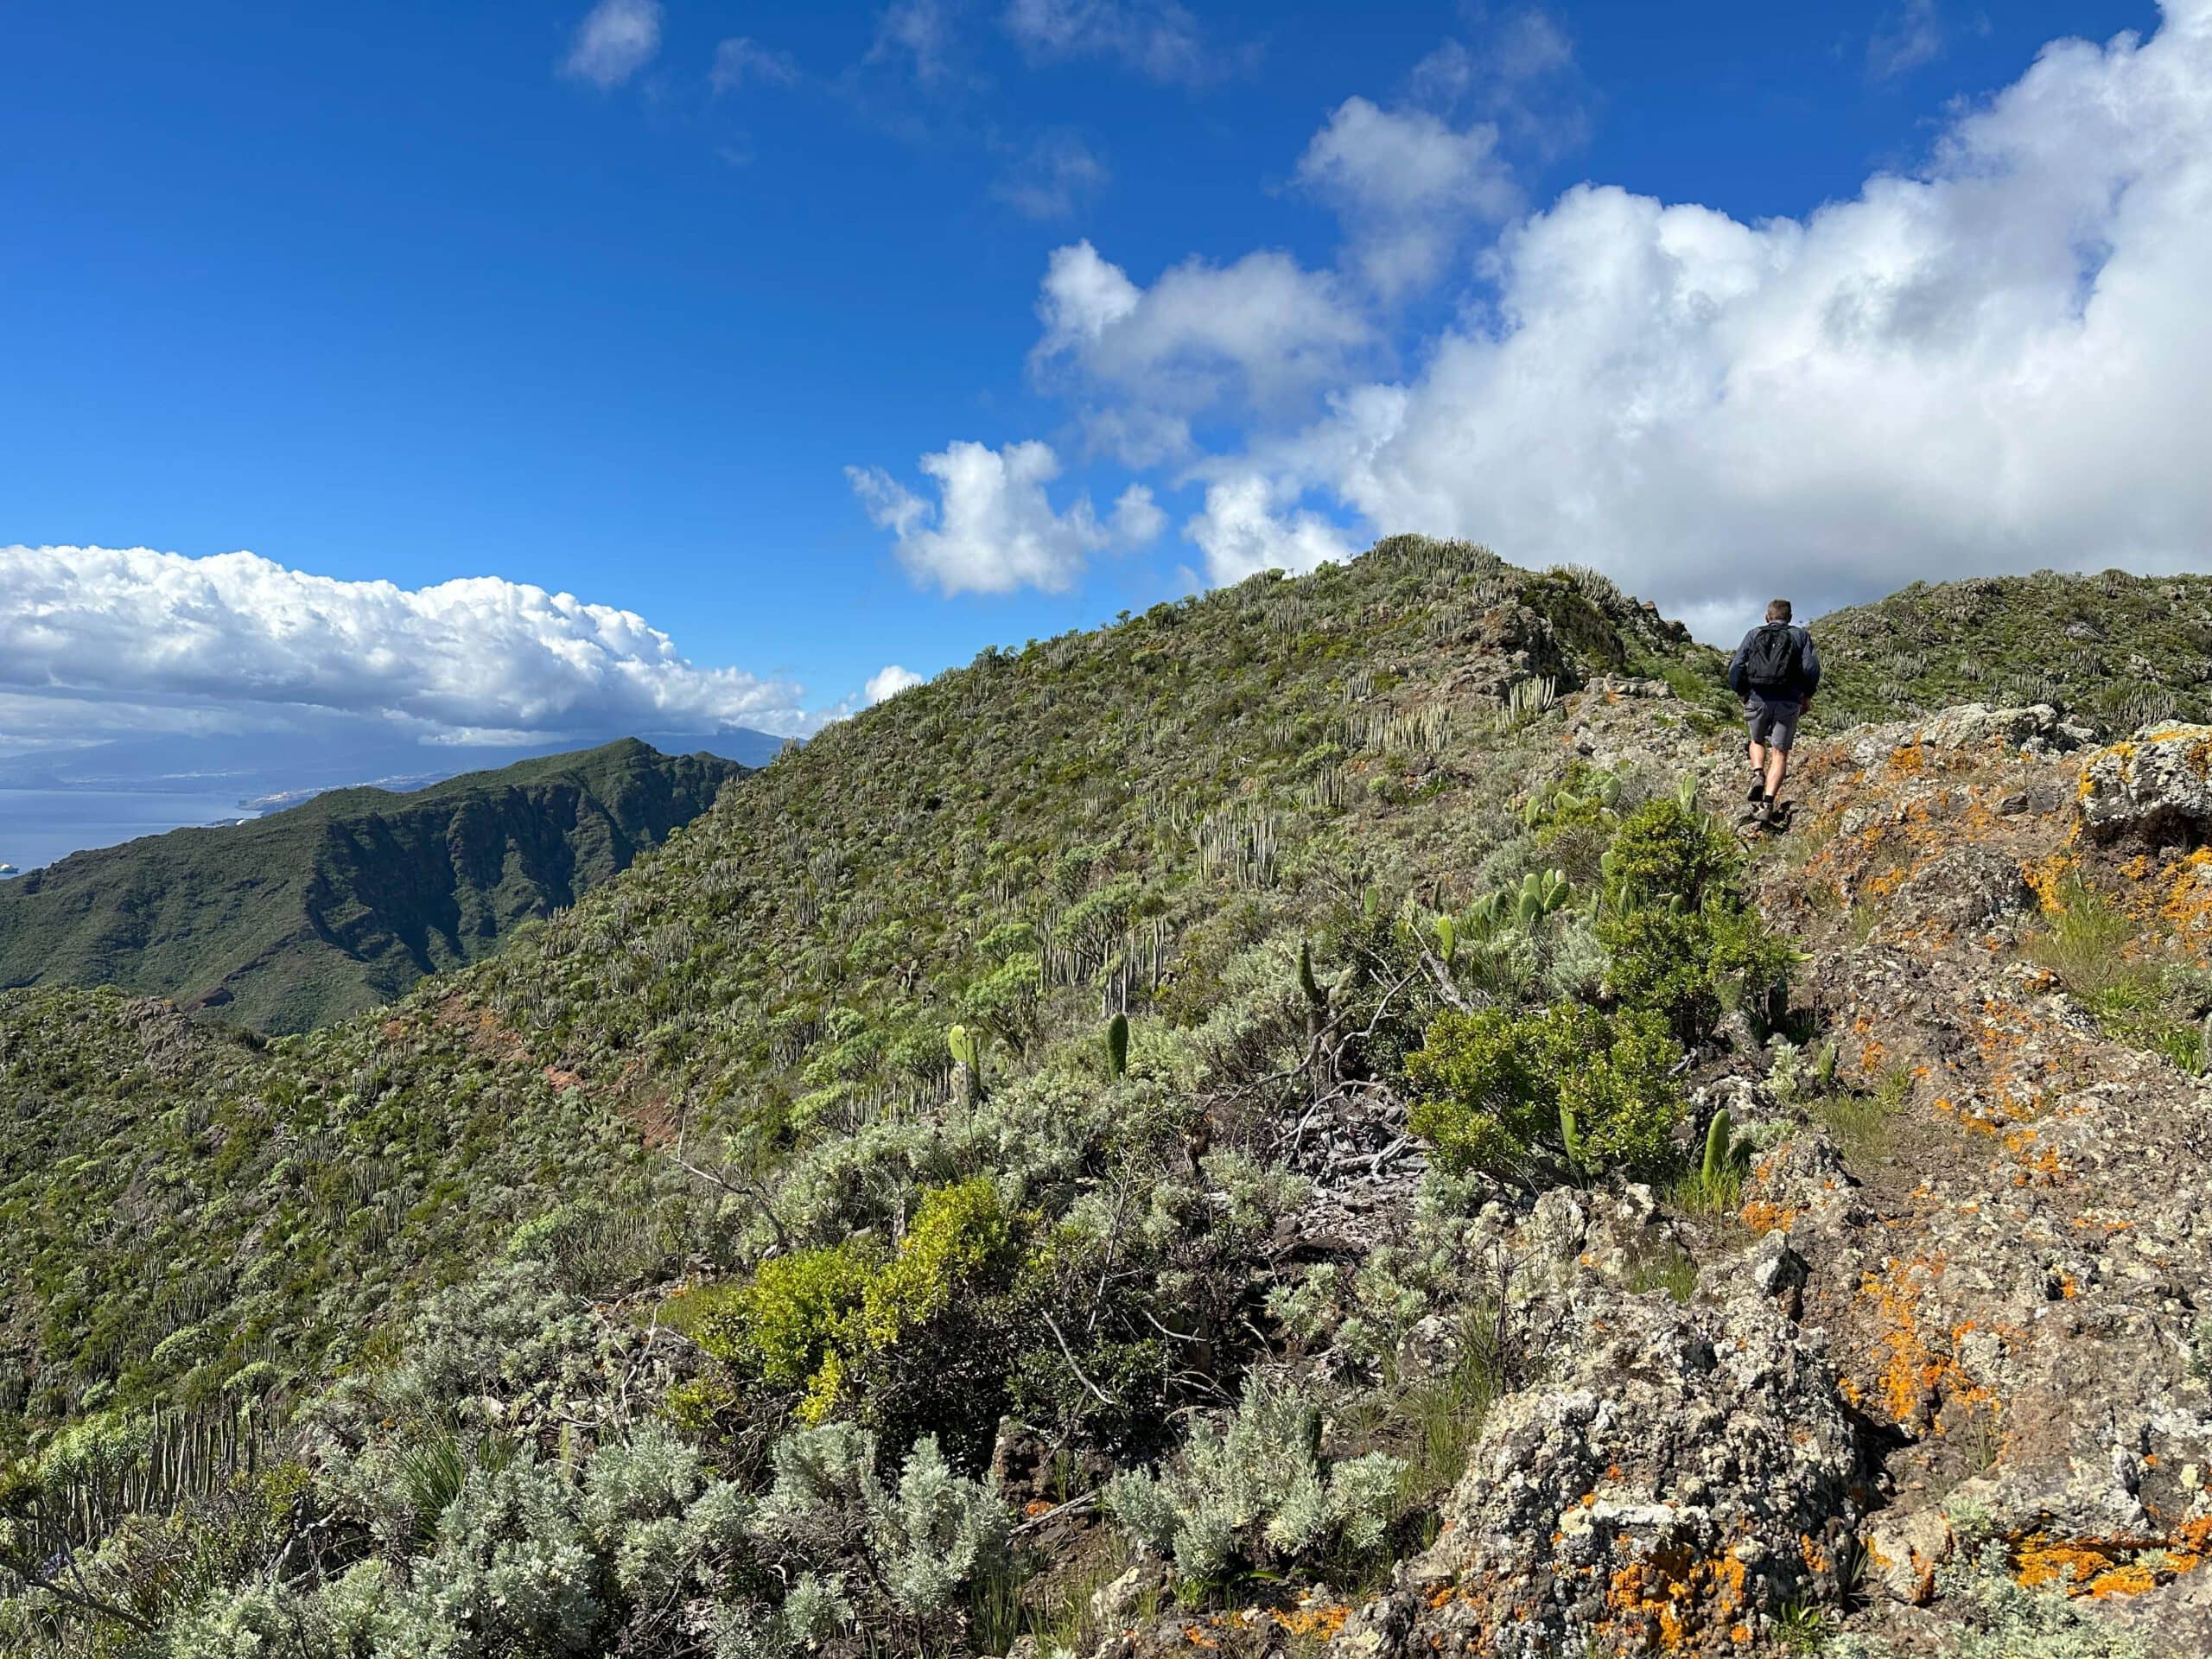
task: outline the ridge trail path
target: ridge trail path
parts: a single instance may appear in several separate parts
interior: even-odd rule
[[[1826,1330],[1843,1391],[1865,1425],[1877,1463],[1863,1586],[1909,1634],[1947,1556],[1996,1540],[2023,1584],[2063,1583],[2176,1652],[2212,1651],[2212,1510],[2204,1484],[2212,1466],[2211,1226],[2206,1215],[2212,1095],[2170,1058],[2116,1039],[2024,946],[2068,906],[2101,903],[2133,924],[2117,953],[2203,963],[2212,911],[2202,785],[2211,732],[2190,728],[2139,744],[2077,748],[2050,712],[1966,709],[1919,724],[1863,730],[1814,747],[1800,776],[1799,844],[1763,868],[1766,901],[1813,957],[1802,981],[1837,1047],[1838,1072],[1878,1103],[1829,1116],[1823,1146],[1788,1140],[1754,1173],[1740,1217],[1755,1232],[1780,1232],[1808,1266],[1801,1319]]]
[[[2120,1041],[2042,962],[2069,905],[2105,918],[2103,968],[2202,965],[2212,931],[2212,728],[2183,728],[2101,748],[2050,709],[1964,709],[1802,745],[1796,829],[1757,854],[1760,902],[1807,953],[1797,1011],[1821,1033],[1806,1052],[1760,1046],[1740,1020],[1699,1093],[1764,1146],[1732,1214],[1677,1216],[1646,1192],[1548,1194],[1501,1236],[1524,1274],[1514,1294],[1551,1310],[1550,1370],[1487,1418],[1434,1546],[1349,1619],[1339,1642],[1350,1654],[1745,1653],[1789,1639],[1792,1611],[1824,1603],[1884,1654],[1953,1654],[1976,1608],[1948,1567],[1984,1569],[2056,1599],[2088,1624],[2121,1625],[2147,1659],[2212,1653],[2212,1226],[2204,1217],[2212,1093],[2147,1039],[2197,1036],[2188,1026]],[[1741,748],[1653,721],[1644,698],[1599,691],[1568,711],[1567,747],[1595,766],[1635,759],[1696,772],[1709,805],[1737,788]],[[1700,1268],[1695,1290],[1680,1305],[1634,1277],[1633,1262],[1687,1244]],[[1833,1082],[1813,1057],[1834,1043]]]

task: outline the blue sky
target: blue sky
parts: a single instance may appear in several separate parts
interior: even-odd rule
[[[2206,5],[2175,0],[2167,35],[2031,70],[2047,41],[2159,29],[2156,6],[2102,0],[1971,5],[1192,5],[1109,0],[779,6],[695,0],[328,5],[1,3],[0,543],[210,556],[247,549],[287,572],[410,589],[491,576],[639,613],[690,664],[774,682],[758,718],[787,722],[852,699],[888,663],[923,673],[1269,563],[1310,563],[1395,528],[1478,535],[1526,563],[1586,557],[1701,621],[1778,582],[1835,601],[1921,575],[2065,562],[2171,563],[2212,543],[2177,442],[2149,435],[2103,486],[2152,505],[2090,548],[2078,532],[2110,499],[2043,499],[2037,447],[2086,442],[1995,423],[1931,481],[1909,417],[1894,458],[1878,447],[1891,398],[1926,397],[1929,430],[1959,431],[2022,378],[2066,390],[2055,328],[2095,332],[2104,261],[2175,259],[2192,220],[2087,222],[2160,167],[2187,169],[2203,129]],[[1793,417],[1755,404],[1767,351],[1742,342],[1791,306],[1833,335],[1809,358],[1853,463],[1720,505],[1646,498],[1653,476],[1766,476],[1777,463],[1736,449],[1683,460],[1687,423],[1636,430],[1638,461],[1612,476],[1613,423],[1688,373],[1764,431]],[[97,613],[107,651],[159,652],[177,569],[110,561],[99,584],[21,553],[0,635],[25,660],[22,593],[44,590],[50,636]],[[152,665],[124,684],[49,636],[0,717],[59,734],[101,702],[170,706],[224,690]],[[1905,258],[1941,276],[1892,288],[1872,347],[1835,321],[1897,240],[1867,183],[1893,173],[1928,188]],[[1726,270],[1825,266],[1818,296],[1762,300],[1780,279],[1699,276],[1644,327],[1634,251],[1672,253],[1684,239]],[[550,704],[461,690],[421,720],[534,730]],[[2094,127],[2092,90],[2132,75],[2166,86],[2168,101],[2125,132]],[[1599,323],[1530,316],[1586,282],[1621,295]],[[974,443],[965,518],[921,460]],[[349,605],[257,576],[221,604]],[[2095,207],[2039,232],[2025,204],[2075,191]],[[1767,226],[1856,200],[1866,212],[1801,238]],[[2018,228],[2020,246],[1977,259],[1979,214]],[[2081,265],[2071,296],[2022,287],[2062,256]],[[2054,183],[2033,172],[2084,148],[2102,160]],[[283,690],[288,701],[380,696],[368,690]],[[1253,320],[1257,342],[1215,332],[1230,312]],[[2152,181],[2174,215],[2189,174]],[[1792,527],[1823,531],[1790,569]],[[2154,365],[2129,407],[2166,396]],[[2113,325],[2139,343],[2158,308]],[[2192,368],[2202,332],[2166,346]],[[2018,201],[1983,188],[2011,168]],[[1052,269],[1089,283],[1051,296]],[[410,651],[406,620],[378,648]]]

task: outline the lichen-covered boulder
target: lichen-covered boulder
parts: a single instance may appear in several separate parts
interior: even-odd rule
[[[1445,1510],[1443,1535],[1365,1620],[1406,1628],[1404,1650],[1535,1656],[1571,1651],[1728,1653],[1766,1635],[1784,1605],[1837,1596],[1836,1563],[1856,1523],[1859,1460],[1854,1435],[1817,1339],[1796,1327],[1766,1287],[1784,1275],[1722,1262],[1707,1277],[1718,1289],[1680,1306],[1666,1295],[1595,1288],[1576,1303],[1572,1326],[1551,1344],[1557,1373],[1497,1408]]]
[[[2189,725],[2155,728],[2096,753],[2082,766],[2079,808],[2083,827],[2094,839],[2108,842],[2128,836],[2155,844],[2198,844],[2212,834],[2212,726]]]
[[[2047,756],[2073,750],[2095,740],[2094,731],[2045,703],[2003,708],[1976,702],[1957,706],[1923,720],[1867,727],[1853,739],[1853,757],[1860,767],[1873,766],[1900,749],[1916,748],[1956,751],[1978,750],[1994,744],[2033,757]]]

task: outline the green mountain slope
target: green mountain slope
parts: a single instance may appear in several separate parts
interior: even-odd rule
[[[1824,663],[1823,719],[1829,723],[1891,718],[1970,701],[2008,704],[2051,702],[2116,733],[2171,717],[2198,721],[2212,715],[2212,683],[2205,673],[2212,652],[2212,577],[2189,575],[2149,577],[2110,571],[2097,574],[1987,577],[1934,585],[1916,583],[1873,604],[1832,613],[1814,625]]]
[[[248,824],[181,830],[72,856],[0,888],[0,985],[113,985],[207,1008],[265,1032],[302,1030],[388,1002],[423,976],[453,969],[491,953],[521,925],[570,905],[702,811],[740,767],[710,755],[665,756],[632,739],[587,752],[534,760],[401,795],[370,787],[336,791]]]
[[[1192,1027],[1210,1019],[1234,963],[1267,939],[1294,941],[1372,889],[1402,897],[1418,885],[1439,906],[1520,871],[1504,804],[1551,738],[1500,721],[1506,693],[1618,671],[1712,681],[1717,659],[1599,581],[1518,572],[1485,553],[1409,538],[1294,582],[1268,578],[1153,611],[1118,628],[997,652],[844,722],[761,771],[629,871],[472,969],[423,984],[397,1007],[259,1048],[195,1033],[153,1004],[111,994],[0,993],[11,1098],[40,1141],[5,1149],[22,1192],[81,1166],[93,1186],[38,1202],[67,1250],[97,1235],[137,1255],[168,1206],[246,1249],[306,1244],[340,1277],[390,1283],[444,1251],[448,1220],[485,1212],[504,1224],[601,1194],[561,1151],[619,1123],[637,1149],[683,1131],[695,1147],[734,1136],[773,1164],[814,1147],[831,1155],[878,1122],[943,1102],[951,1024],[976,1028],[987,1074],[1035,1067],[1065,1039],[1090,1044],[1109,1003]],[[804,1217],[744,1213],[724,1255],[798,1234],[840,1234],[899,1200],[889,1192],[842,1212],[826,1193]],[[461,1175],[501,1124],[545,1140],[543,1189],[517,1192]],[[137,1081],[177,1136],[154,1174],[137,1107],[103,1117]],[[159,1332],[54,1382],[67,1392],[99,1386],[174,1332]],[[152,1271],[189,1274],[228,1244],[151,1249]],[[271,1319],[251,1300],[198,1309],[222,1333]],[[57,1332],[111,1318],[72,1300]],[[208,1373],[265,1357],[254,1337]],[[0,1252],[21,1297],[20,1249]]]
[[[1719,659],[1595,576],[1520,571],[1478,550],[1402,537],[1347,565],[1161,606],[1116,628],[991,652],[790,752],[573,908],[374,1014],[259,1046],[115,993],[0,992],[0,1522],[4,1586],[60,1548],[105,1552],[89,1592],[175,1638],[136,1647],[113,1612],[54,1630],[37,1589],[0,1605],[0,1638],[58,1653],[96,1630],[130,1654],[260,1651],[192,1620],[273,1632],[311,1656],[480,1651],[787,1654],[836,1629],[871,1631],[893,1650],[989,1654],[966,1598],[997,1533],[975,1485],[1003,1417],[1036,1425],[1055,1479],[1082,1487],[1175,1450],[1192,1412],[1215,1411],[1325,1328],[1373,1362],[1411,1311],[1470,1319],[1484,1289],[1466,1243],[1474,1187],[1414,1201],[1410,1067],[1447,1013],[1498,1012],[1521,1065],[1566,1088],[1563,1043],[1581,1047],[1579,1105],[1491,1128],[1446,1115],[1416,1127],[1469,1154],[1468,1179],[1509,1198],[1564,1167],[1671,1169],[1681,1091],[1669,1060],[1731,1001],[1764,1007],[1777,960],[1656,757],[1715,727]],[[1411,1535],[1452,1478],[1389,1395],[1312,1529],[1373,1560],[1370,1512]],[[381,1610],[228,1608],[232,1594],[296,1598],[373,1567]],[[1635,885],[1688,858],[1689,906],[1644,906]],[[550,1590],[499,1578],[542,1542]],[[1609,677],[1568,726],[1554,697]],[[1390,1281],[1346,1276],[1379,1242]]]

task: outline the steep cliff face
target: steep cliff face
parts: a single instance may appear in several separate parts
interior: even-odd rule
[[[74,856],[0,889],[0,984],[112,985],[172,998],[268,1032],[300,1031],[378,1006],[422,977],[484,957],[525,922],[545,918],[620,872],[709,806],[722,784],[743,770],[709,755],[669,757],[628,740],[578,754],[548,758],[401,795],[372,788],[340,791],[248,824],[175,833]]]

